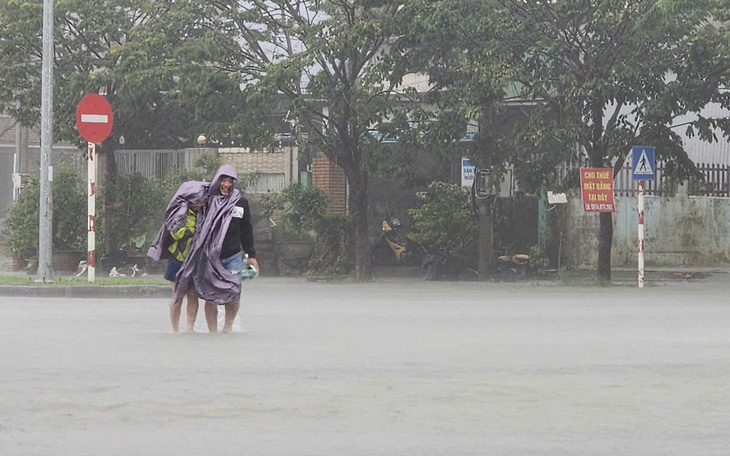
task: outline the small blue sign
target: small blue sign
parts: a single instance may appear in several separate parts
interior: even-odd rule
[[[462,158],[461,163],[462,172],[461,175],[461,185],[464,187],[471,187],[473,184],[475,176],[475,166],[471,164],[470,160],[467,158]]]
[[[632,177],[634,181],[653,180],[655,179],[655,148],[652,146],[634,146],[632,149]]]

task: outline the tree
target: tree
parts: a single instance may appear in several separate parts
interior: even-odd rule
[[[243,100],[237,82],[229,78],[217,78],[213,70],[190,58],[205,51],[188,45],[207,31],[206,18],[215,9],[204,1],[151,2],[143,0],[103,0],[92,2],[81,0],[66,0],[55,4],[54,59],[54,138],[82,145],[75,127],[75,109],[84,94],[99,92],[106,96],[114,112],[114,131],[101,147],[107,167],[102,184],[107,225],[106,245],[109,252],[117,248],[115,191],[116,173],[114,154],[120,136],[124,136],[127,148],[174,148],[194,145],[199,133],[204,132],[212,136],[230,136],[230,125],[242,117],[231,113],[243,111]],[[0,4],[0,112],[7,112],[28,127],[40,122],[41,44],[42,1],[9,0]],[[247,126],[255,123],[238,122]]]
[[[473,199],[479,224],[479,270],[483,277],[488,276],[494,258],[493,217],[497,189],[508,164],[514,161],[514,109],[510,107],[510,94],[514,79],[509,61],[509,49],[499,34],[502,18],[495,14],[495,3],[491,1],[467,2],[460,0],[412,0],[408,2],[408,13],[413,19],[408,27],[394,44],[392,56],[394,70],[400,74],[419,72],[428,75],[429,88],[426,92],[408,94],[420,105],[415,116],[419,123],[418,132],[426,149],[444,154],[452,161],[467,155],[478,166],[480,175],[486,174],[488,184],[482,189],[488,196]],[[477,134],[468,142],[461,141],[467,133],[467,125],[479,125]]]
[[[685,124],[686,131],[712,141],[715,127],[730,131],[727,119],[709,119],[702,116],[701,110],[710,102],[717,102],[728,108],[730,103],[727,92],[728,60],[722,49],[722,30],[711,21],[710,12],[715,3],[709,0],[688,2],[679,0],[609,0],[598,3],[575,0],[562,0],[551,2],[526,2],[518,0],[499,0],[500,12],[512,21],[505,21],[504,33],[510,45],[523,97],[542,101],[528,130],[535,139],[556,138],[563,144],[576,144],[587,156],[591,166],[621,168],[631,146],[637,144],[655,144],[659,158],[680,173],[695,168],[683,150],[681,139],[673,126],[682,115],[694,118]],[[611,280],[611,247],[613,232],[611,213],[601,213],[597,272],[600,278]]]
[[[215,84],[206,68],[188,63],[190,55],[198,51],[187,46],[191,39],[205,33],[206,1],[151,2],[140,0],[102,0],[92,3],[81,0],[67,0],[55,4],[54,59],[56,136],[61,140],[81,142],[75,127],[75,109],[81,98],[88,93],[102,92],[111,103],[115,114],[114,140],[124,134],[127,147],[176,147],[193,144],[198,133],[229,113],[219,108],[216,116],[211,115],[209,106],[195,106],[213,93]],[[31,126],[39,124],[42,1],[11,0],[0,4],[0,110],[11,114],[25,125]],[[197,92],[200,98],[184,97],[182,89],[202,88],[203,81],[214,88]],[[226,107],[238,106],[226,90]],[[214,120],[201,119],[205,113]]]
[[[405,18],[399,8],[404,2],[377,0],[335,1],[293,0],[249,1],[221,0],[213,3],[221,10],[210,29],[223,33],[209,37],[210,42],[216,42],[220,52],[210,65],[226,73],[242,75],[245,83],[251,83],[263,98],[282,98],[278,108],[283,112],[289,112],[296,132],[306,135],[306,145],[309,150],[319,150],[343,169],[347,178],[349,209],[353,219],[355,276],[366,281],[371,275],[367,209],[368,175],[376,166],[376,159],[382,148],[372,131],[390,116],[397,99],[396,84],[382,67],[383,57],[388,51],[388,44]]]
[[[484,27],[486,39],[466,33],[455,35],[450,52],[443,51],[438,55],[451,64],[452,86],[461,103],[474,106],[482,103],[482,93],[472,96],[459,88],[470,85],[491,88],[496,82],[515,91],[516,98],[534,104],[528,119],[500,158],[522,166],[522,176],[528,168],[546,181],[551,167],[577,153],[584,154],[591,166],[620,168],[633,144],[657,145],[657,157],[680,177],[693,170],[694,166],[683,150],[678,128],[712,141],[718,129],[728,132],[728,119],[709,119],[702,116],[702,108],[713,102],[730,107],[730,96],[726,91],[728,74],[727,43],[722,26],[712,20],[711,11],[723,11],[718,1],[648,0],[608,0],[597,2],[578,0],[558,0],[539,2],[520,0],[495,0],[470,6],[482,9],[479,13],[461,16],[464,22],[458,29],[472,31]],[[598,276],[609,280],[612,236],[612,215],[603,212],[600,217]],[[430,20],[448,17],[458,11],[450,0],[430,5]],[[537,160],[519,155],[515,152],[524,148],[539,153]],[[444,71],[438,66],[432,76],[443,79]],[[492,56],[492,62],[484,64],[485,55]],[[467,77],[458,77],[459,68]],[[538,180],[531,183],[534,188],[540,184]],[[677,122],[680,117],[690,121]]]

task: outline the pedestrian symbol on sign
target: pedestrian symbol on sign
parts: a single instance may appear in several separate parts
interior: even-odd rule
[[[632,148],[632,174],[634,180],[654,180],[654,147],[636,146]]]

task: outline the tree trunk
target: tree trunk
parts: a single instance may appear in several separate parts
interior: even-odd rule
[[[597,277],[601,280],[610,282],[611,278],[611,256],[613,232],[612,213],[608,212],[602,212],[599,216],[599,237],[598,254]],[[594,103],[594,111],[593,120],[595,127],[594,138],[593,142],[594,146],[589,155],[591,161],[591,165],[595,168],[605,168],[604,156],[606,155],[604,148],[594,145],[599,143],[599,138],[602,132],[601,126],[603,123],[602,111],[603,101]]]
[[[608,212],[600,213],[599,219],[600,223],[599,234],[598,259],[598,265],[597,274],[599,279],[610,281],[611,279],[611,255],[613,231],[612,218],[612,213]]]
[[[348,197],[352,216],[355,227],[354,231],[355,271],[355,279],[359,281],[369,281],[372,277],[372,270],[370,258],[370,247],[368,223],[367,175],[364,171],[358,170],[357,175],[350,178],[349,185],[349,193]]]

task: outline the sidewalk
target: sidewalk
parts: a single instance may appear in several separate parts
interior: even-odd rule
[[[0,296],[55,298],[97,298],[101,299],[128,298],[170,298],[170,285],[144,284],[116,285],[93,285],[80,280],[78,284],[69,284],[67,280],[61,284],[46,284],[0,285]],[[672,282],[677,283],[702,280],[723,280],[730,272],[726,265],[716,267],[678,268],[648,268],[645,272],[645,281],[647,285]],[[406,282],[414,284],[422,282],[422,271],[416,267],[390,267],[375,269],[374,282]],[[627,286],[637,283],[637,271],[626,268],[614,268],[612,272],[612,284]],[[595,276],[595,270],[570,271],[577,277],[588,279]],[[540,285],[548,286],[561,284],[556,274],[553,279],[539,279]],[[532,286],[537,281],[529,279],[508,283],[517,287],[527,285]],[[27,275],[15,272],[1,271],[4,275]],[[277,277],[263,277],[259,280],[277,280]],[[456,281],[444,281],[443,284],[453,283]],[[486,284],[494,282],[486,280]]]
[[[79,298],[159,298],[170,297],[171,293],[169,286],[159,285],[95,285],[83,286],[57,285],[49,284],[47,285],[30,286],[22,285],[4,285],[0,286],[0,296],[4,296],[54,298],[68,298],[72,297]]]
[[[117,285],[88,283],[86,276],[75,278],[73,272],[60,272],[54,275],[57,283],[43,284],[34,284],[34,275],[30,275],[25,271],[14,271],[0,267],[0,276],[26,278],[29,283],[6,285],[0,285],[0,296],[55,298],[67,298],[71,297],[82,298],[170,298],[171,288],[166,284],[123,284]],[[146,276],[151,279],[162,278],[161,275]],[[107,275],[97,275],[97,279],[106,278]]]

